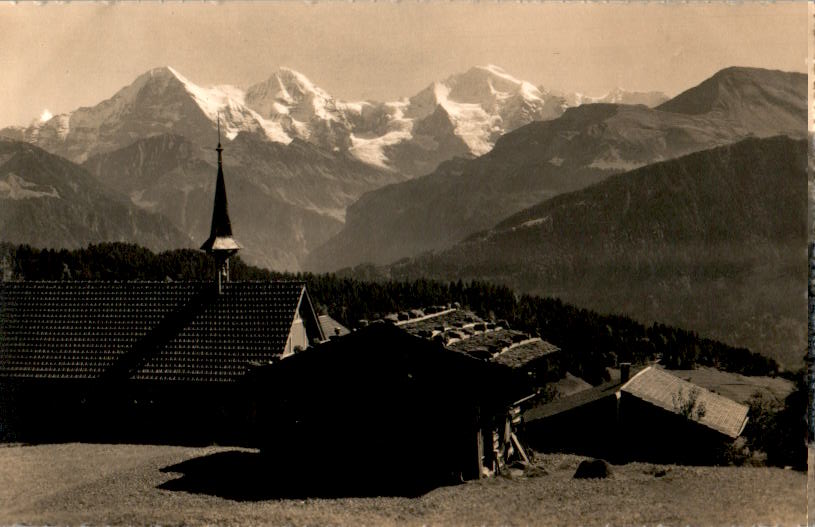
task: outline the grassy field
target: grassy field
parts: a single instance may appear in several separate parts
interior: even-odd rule
[[[286,475],[274,474],[257,461],[260,456],[255,451],[221,447],[193,448],[163,446],[88,444],[75,443],[33,446],[0,445],[0,525],[17,524],[205,525],[398,525],[679,525],[804,525],[806,521],[806,474],[787,470],[763,468],[657,466],[639,463],[613,467],[613,477],[603,480],[576,480],[571,477],[582,457],[567,455],[538,456],[535,464],[546,472],[536,477],[501,477],[434,489],[419,497],[357,497],[300,499],[285,494]],[[266,491],[264,481],[277,481],[278,491]],[[360,471],[365,472],[364,464],[386,460],[361,461]]]

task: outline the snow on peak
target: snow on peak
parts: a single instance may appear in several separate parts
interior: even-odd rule
[[[302,128],[301,123],[306,123],[313,120],[332,121],[345,123],[347,119],[343,114],[344,106],[336,101],[331,95],[311,82],[305,75],[287,67],[281,67],[268,79],[249,88],[246,93],[246,103],[266,118],[290,121],[288,125],[293,128]]]
[[[656,106],[669,99],[663,92],[643,92],[629,91],[621,87],[616,87],[602,95],[594,96],[579,92],[568,93],[557,90],[551,90],[551,94],[563,98],[567,106],[579,106],[585,104],[610,103],[615,104],[643,104],[650,107]]]
[[[73,130],[92,130],[93,137],[102,138],[111,125],[132,114],[141,120],[132,126],[139,133],[152,133],[156,129],[202,137],[210,132],[197,128],[219,120],[224,138],[233,139],[242,131],[261,134],[272,141],[288,144],[296,137],[331,151],[346,152],[369,164],[395,169],[402,154],[396,150],[403,142],[408,150],[425,149],[434,156],[435,149],[459,149],[465,145],[472,154],[481,155],[490,150],[498,136],[531,121],[557,117],[560,107],[550,103],[536,87],[511,75],[499,66],[490,64],[475,67],[432,84],[413,97],[391,102],[350,102],[337,100],[303,74],[289,67],[281,67],[266,79],[244,90],[231,85],[204,86],[197,84],[171,66],[156,67],[142,74],[133,82],[99,105],[56,116],[46,109],[27,130],[33,138],[50,141],[67,138]],[[101,149],[90,142],[87,149],[72,155],[81,160]],[[180,125],[191,117],[197,125],[192,131]],[[179,105],[179,95],[186,102]],[[94,144],[105,144],[101,138]]]
[[[220,118],[220,124],[225,136],[232,141],[240,131],[262,131],[270,140],[289,144],[292,139],[279,124],[265,119],[245,104],[245,93],[240,89],[231,85],[221,85],[205,88],[194,83],[168,65],[166,69],[174,75],[182,84],[184,88],[193,98],[201,110],[211,121],[215,122]]]
[[[284,80],[288,86],[296,86],[298,90],[303,94],[314,94],[326,98],[330,98],[329,94],[314,84],[303,74],[287,67],[281,67],[276,75],[277,79]]]
[[[502,68],[495,65],[490,64],[485,66],[476,66],[472,69],[482,70],[494,76],[502,79],[512,84],[520,85],[524,82],[516,78],[508,73]]]
[[[406,115],[418,120],[432,116],[438,107],[443,108],[455,130],[455,134],[465,143],[472,154],[483,155],[491,149],[498,136],[531,121],[557,117],[562,109],[545,103],[543,94],[531,83],[517,79],[496,65],[474,66],[466,71],[433,83],[411,99]]]
[[[451,76],[443,82],[450,87],[450,97],[460,102],[475,103],[485,106],[495,105],[499,101],[505,100],[516,97],[537,103],[542,103],[542,93],[531,83],[518,79],[499,67],[494,65],[476,66],[463,73]]]

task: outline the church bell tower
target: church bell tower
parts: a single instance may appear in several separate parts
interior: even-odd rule
[[[237,253],[241,246],[233,239],[231,224],[229,216],[222,162],[222,148],[220,140],[220,121],[218,118],[218,144],[216,149],[218,156],[218,167],[210,236],[201,247],[202,250],[212,255],[216,262],[218,279],[218,292],[222,293],[222,284],[229,281],[229,257]]]

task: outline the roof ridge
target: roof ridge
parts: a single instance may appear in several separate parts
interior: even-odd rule
[[[399,321],[393,324],[397,326],[402,326],[414,323],[423,321],[454,312],[458,309],[456,308],[451,308],[435,313],[427,314],[421,317]]]

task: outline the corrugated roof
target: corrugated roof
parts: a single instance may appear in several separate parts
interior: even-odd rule
[[[698,404],[704,406],[704,414],[698,419],[699,423],[734,438],[739,436],[747,420],[748,407],[688,382],[655,367],[650,367],[635,375],[629,382],[622,386],[621,391],[664,409],[679,414],[678,401],[680,397],[687,399],[692,391],[696,391]]]
[[[108,376],[157,381],[230,381],[244,374],[248,362],[264,362],[282,354],[305,286],[299,282],[231,282],[223,284],[223,294],[217,294],[217,287],[212,282],[24,282],[0,284],[0,376],[25,378],[86,379]]]

